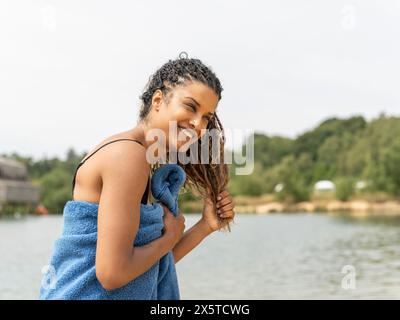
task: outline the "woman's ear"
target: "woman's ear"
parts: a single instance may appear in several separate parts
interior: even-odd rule
[[[163,96],[162,90],[158,89],[153,93],[152,102],[152,104],[155,110],[158,111],[159,111],[162,102]]]

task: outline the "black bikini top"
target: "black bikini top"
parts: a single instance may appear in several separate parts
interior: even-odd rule
[[[76,168],[72,183],[72,200],[74,191],[76,176],[78,170],[85,162],[88,159],[99,150],[103,147],[111,143],[118,141],[124,140],[128,140],[136,142],[142,145],[143,147],[143,145],[140,141],[132,139],[123,138],[121,139],[117,139],[104,144],[97,149],[84,160],[78,164],[77,168]],[[148,203],[150,176],[147,183],[146,189],[141,200],[141,203],[146,204]]]

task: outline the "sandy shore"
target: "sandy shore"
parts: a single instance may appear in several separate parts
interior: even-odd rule
[[[374,201],[366,199],[356,199],[348,201],[340,201],[333,199],[314,199],[310,201],[295,203],[285,203],[275,201],[271,195],[265,195],[260,197],[247,197],[241,196],[235,197],[235,212],[240,213],[249,213],[264,214],[284,212],[307,212],[311,213],[316,212],[340,212],[342,211],[356,213],[361,215],[368,214],[377,214],[400,215],[400,201],[398,200]],[[201,202],[187,202],[182,204],[182,209],[186,212],[200,212],[202,208],[201,206]]]
[[[341,201],[335,200],[329,201],[313,201],[301,202],[293,204],[288,204],[277,202],[271,202],[263,204],[251,205],[236,205],[236,212],[247,213],[266,214],[276,212],[335,212],[346,211],[357,212],[361,214],[374,213],[385,214],[400,215],[400,201],[388,201],[381,203],[364,200]]]

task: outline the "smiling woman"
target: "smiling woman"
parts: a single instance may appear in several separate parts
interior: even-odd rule
[[[107,138],[77,166],[73,180],[72,200],[67,202],[64,208],[64,227],[62,237],[56,242],[50,264],[51,276],[57,281],[48,283],[49,275],[45,275],[40,292],[40,299],[180,299],[174,265],[211,233],[218,230],[230,229],[229,223],[234,219],[233,200],[226,188],[228,181],[228,172],[223,155],[225,138],[222,126],[216,113],[217,104],[221,98],[222,87],[216,75],[198,59],[183,58],[167,61],[151,78],[141,98],[143,103],[140,110],[138,124],[134,128]],[[156,154],[156,159],[170,159],[170,154],[187,144],[193,145],[198,140],[197,161],[193,163],[149,163],[148,158],[152,146],[157,141],[149,139],[154,129],[166,137],[166,149]],[[203,197],[203,209],[201,219],[192,227],[184,232],[185,220],[177,205],[179,189],[184,185]],[[201,163],[202,144],[208,141],[208,146],[212,146],[212,137],[205,134],[212,129],[218,131],[220,148],[217,163],[212,162],[216,157],[210,151],[207,163]],[[148,204],[150,190],[158,203]],[[171,123],[175,123],[178,134],[171,134]],[[189,142],[178,139],[182,134]],[[184,152],[190,155],[192,148]]]
[[[185,169],[187,176],[186,187],[198,193],[218,207],[218,195],[225,190],[228,183],[228,173],[227,166],[224,162],[224,147],[225,139],[223,127],[217,115],[216,109],[223,90],[219,80],[213,71],[198,59],[181,58],[176,60],[171,60],[165,64],[152,75],[141,98],[143,102],[139,115],[140,123],[146,128],[158,128],[165,132],[167,151],[170,147],[178,151],[186,141],[178,139],[177,135],[170,134],[170,124],[176,121],[178,132],[181,132],[193,142],[204,137],[198,145],[197,159],[186,164],[177,163]],[[218,227],[216,221],[212,222],[213,228],[222,228],[230,230],[229,219],[218,220]],[[218,132],[219,154],[215,155],[212,150],[214,135],[207,134],[211,132]],[[208,158],[204,164],[204,150],[203,145],[208,142]],[[192,156],[191,149],[187,149],[187,154]],[[157,168],[157,164],[153,169]]]

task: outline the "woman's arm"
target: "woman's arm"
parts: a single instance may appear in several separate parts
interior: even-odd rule
[[[192,250],[206,237],[213,232],[209,226],[203,220],[199,220],[199,221],[184,233],[182,237],[172,250],[173,251],[174,259],[175,263],[176,263]]]
[[[103,287],[108,290],[119,288],[126,284],[145,272],[173,247],[173,243],[166,234],[146,245],[139,247],[132,247],[138,230],[140,221],[140,202],[145,189],[150,169],[146,159],[144,148],[129,141],[121,141],[120,143],[110,145],[108,154],[101,153],[102,166],[100,170],[103,184],[98,213],[98,235],[96,253],[96,276]],[[129,147],[123,143],[130,143]]]
[[[227,190],[223,190],[218,196],[216,205],[217,209],[217,213],[222,219],[221,221],[217,218],[212,200],[208,198],[204,200],[203,206],[202,217],[193,227],[186,231],[179,242],[174,247],[173,249],[175,264],[184,256],[200,243],[203,239],[213,232],[220,229],[233,220],[235,215],[233,198]]]

